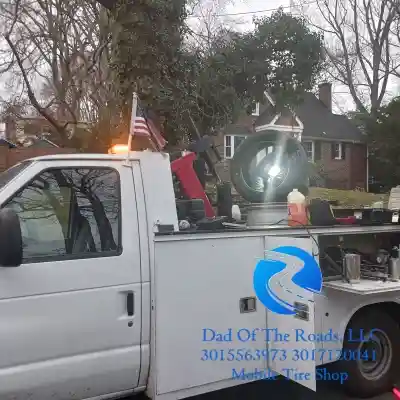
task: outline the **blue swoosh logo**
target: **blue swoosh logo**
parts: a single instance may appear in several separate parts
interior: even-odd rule
[[[286,315],[293,315],[295,312],[294,306],[286,302],[274,293],[269,284],[272,277],[286,268],[286,263],[280,260],[266,259],[258,262],[255,268],[253,276],[253,284],[256,295],[265,307],[274,313]],[[274,252],[289,255],[300,259],[304,264],[303,268],[292,277],[292,282],[296,285],[305,290],[312,293],[321,293],[322,287],[322,276],[320,268],[312,255],[300,248],[292,246],[282,246],[272,250]],[[298,297],[302,298],[299,293]]]

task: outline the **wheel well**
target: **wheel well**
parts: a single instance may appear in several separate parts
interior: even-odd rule
[[[352,316],[347,325],[348,326],[354,318],[358,317],[358,316],[371,311],[372,310],[376,310],[381,313],[385,313],[389,315],[399,326],[400,324],[400,304],[395,302],[381,302],[365,306],[356,311],[356,313]]]

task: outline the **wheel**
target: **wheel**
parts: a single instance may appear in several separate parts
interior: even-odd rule
[[[396,380],[396,372],[400,366],[399,361],[400,351],[399,328],[396,322],[387,314],[379,310],[374,309],[361,314],[355,317],[350,323],[347,329],[343,346],[343,355],[342,360],[337,363],[336,368],[341,372],[347,372],[348,378],[344,383],[344,388],[350,395],[360,398],[367,398],[375,396],[391,390]],[[345,354],[353,355],[350,360],[346,360]]]

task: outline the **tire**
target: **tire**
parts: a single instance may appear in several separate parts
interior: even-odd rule
[[[288,194],[294,188],[298,188],[304,195],[308,194],[309,179],[308,166],[308,160],[304,149],[300,142],[285,133],[272,131],[252,135],[246,138],[236,150],[230,164],[231,180],[238,193],[246,200],[252,203],[277,202],[285,202]],[[285,151],[287,175],[283,181],[279,186],[274,187],[273,194],[267,199],[263,190],[257,190],[250,182],[250,166],[257,153],[262,149],[278,143],[283,140],[285,141]]]
[[[382,311],[374,309],[361,314],[355,317],[350,323],[346,331],[345,338],[343,345],[343,354],[353,354],[360,349],[365,349],[365,343],[373,343],[378,339],[384,345],[381,352],[378,352],[378,345],[374,353],[371,348],[367,351],[372,354],[376,354],[375,361],[376,365],[373,367],[374,361],[368,365],[367,362],[359,357],[355,360],[348,361],[344,359],[336,363],[335,370],[348,373],[348,378],[344,383],[344,389],[349,395],[360,398],[369,398],[392,390],[396,380],[396,373],[399,369],[400,344],[399,335],[400,331],[398,325],[389,315]],[[363,342],[359,340],[361,335],[368,339],[370,330],[376,330],[373,334],[374,340]]]

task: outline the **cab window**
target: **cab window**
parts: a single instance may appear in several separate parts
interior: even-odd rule
[[[23,239],[23,256],[25,262],[40,261],[57,258],[81,258],[118,255],[121,251],[120,191],[119,174],[111,168],[95,168],[75,169],[51,169],[42,173],[15,195],[5,206],[13,209],[18,215],[20,220]]]

